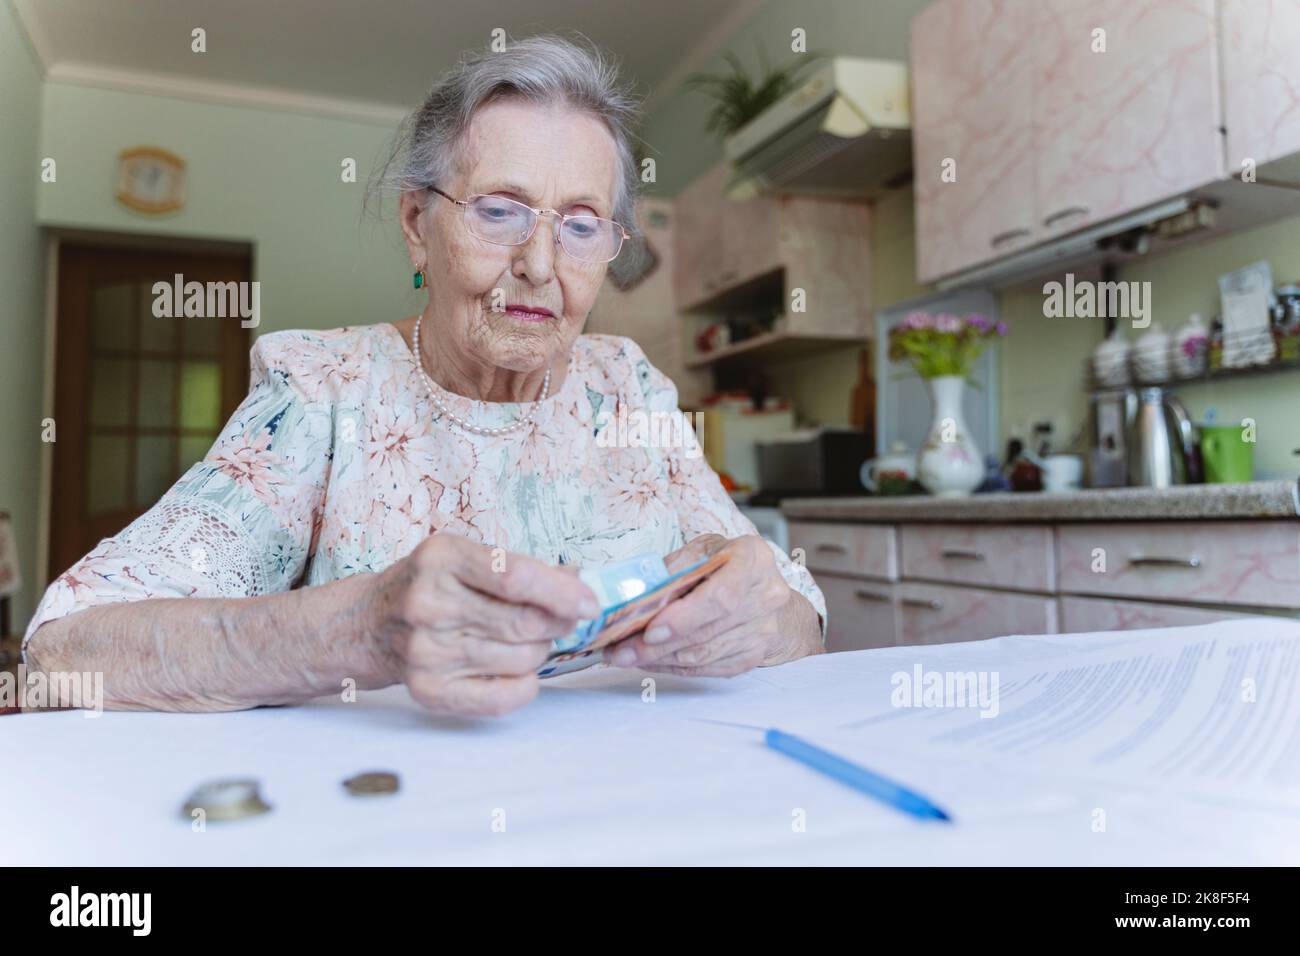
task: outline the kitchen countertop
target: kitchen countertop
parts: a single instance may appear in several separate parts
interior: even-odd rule
[[[945,499],[925,496],[789,498],[782,501],[780,509],[787,519],[850,522],[1065,522],[1131,520],[1192,520],[1293,519],[1300,516],[1300,491],[1295,478],[1235,484],[1184,485],[1165,489],[1141,488],[1085,489],[1067,492],[992,493]]]

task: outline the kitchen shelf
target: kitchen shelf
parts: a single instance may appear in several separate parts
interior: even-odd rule
[[[692,354],[685,362],[687,368],[692,369],[708,367],[732,359],[772,358],[778,356],[783,359],[799,358],[822,353],[853,344],[865,345],[869,341],[860,335],[847,333],[842,336],[811,336],[785,331],[766,333],[705,353]]]
[[[1209,368],[1197,374],[1186,376],[1172,374],[1156,380],[1143,377],[1139,371],[1142,362],[1152,360],[1140,349],[1133,349],[1127,358],[1126,383],[1110,384],[1098,376],[1094,362],[1091,357],[1083,362],[1083,373],[1087,390],[1094,393],[1118,390],[1122,388],[1169,387],[1200,384],[1300,370],[1300,356],[1282,358],[1276,355],[1267,362],[1244,366]],[[1271,334],[1243,337],[1246,344],[1255,344],[1260,340],[1272,342]]]

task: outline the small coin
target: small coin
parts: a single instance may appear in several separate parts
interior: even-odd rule
[[[343,781],[345,787],[352,796],[388,795],[397,792],[400,786],[398,776],[392,772],[374,771],[356,775]]]
[[[196,810],[202,810],[207,821],[224,821],[242,819],[266,813],[272,809],[260,796],[257,780],[248,778],[210,781],[196,788],[182,808],[183,816],[192,819]]]

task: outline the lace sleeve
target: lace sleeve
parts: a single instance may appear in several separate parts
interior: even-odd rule
[[[194,466],[148,511],[115,536],[106,539],[49,586],[25,634],[23,653],[40,624],[92,606],[161,597],[246,597],[292,588],[302,577],[328,477],[333,435],[331,406],[313,401],[296,385],[282,358],[293,343],[273,334],[259,339],[252,351],[252,387],[205,458]]]

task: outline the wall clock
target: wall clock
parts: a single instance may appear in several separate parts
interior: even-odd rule
[[[155,147],[139,147],[123,151],[119,156],[117,183],[115,195],[119,202],[141,213],[158,214],[178,210],[184,206],[185,161],[171,152]]]

